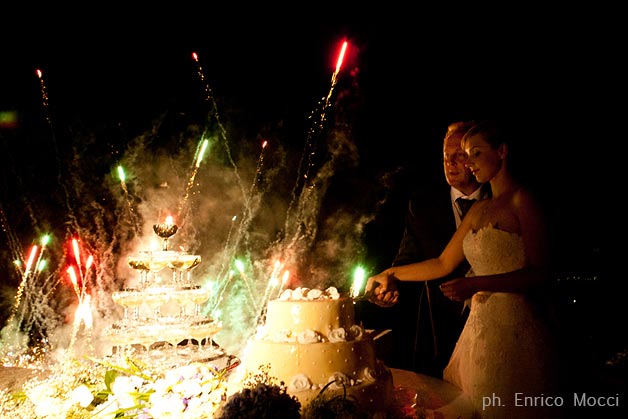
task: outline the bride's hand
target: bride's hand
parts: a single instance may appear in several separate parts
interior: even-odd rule
[[[394,276],[385,271],[369,278],[365,287],[365,295],[369,301],[382,307],[390,307],[397,303],[398,297],[398,293]]]
[[[452,300],[457,301],[464,301],[472,296],[476,291],[473,286],[471,277],[463,277],[461,278],[457,278],[446,282],[440,285],[440,289],[446,297]]]

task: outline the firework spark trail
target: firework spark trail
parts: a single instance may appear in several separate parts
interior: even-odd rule
[[[78,245],[76,239],[73,239],[73,245],[75,252],[75,257],[78,267],[80,283],[73,266],[69,266],[66,272],[67,272],[70,278],[76,295],[78,299],[78,304],[75,312],[73,324],[71,340],[70,339],[69,349],[73,349],[75,345],[79,332],[81,324],[85,325],[85,329],[88,333],[87,337],[89,341],[92,322],[90,304],[90,295],[86,293],[85,275],[81,272],[80,261],[80,256],[78,253]],[[88,270],[93,260],[90,255],[86,264],[86,271]]]
[[[315,215],[320,206],[320,195],[321,191],[317,190],[310,179],[314,165],[314,157],[316,153],[315,140],[315,135],[321,132],[324,124],[327,107],[330,106],[330,99],[337,81],[337,77],[340,70],[347,44],[345,41],[332,78],[332,85],[326,99],[317,124],[309,129],[307,139],[298,170],[297,181],[292,193],[292,199],[288,207],[285,225],[285,240],[278,255],[286,264],[291,265],[297,263],[298,254],[307,250],[315,236],[317,231]],[[259,176],[263,159],[263,149],[250,193],[246,197],[244,212],[233,247],[233,258],[238,247],[239,238],[244,237],[251,219],[253,200],[257,180]],[[272,282],[277,279],[272,274],[262,273],[258,274],[259,278],[269,278],[261,302],[252,301],[255,305],[265,306],[271,289],[273,289]],[[301,181],[312,184],[302,188],[298,201],[297,196]],[[301,174],[306,158],[308,166],[305,175]],[[298,204],[296,214],[292,214],[293,207]],[[246,287],[251,287],[244,277]],[[223,285],[223,292],[227,285],[226,281]],[[258,316],[264,316],[262,311]]]
[[[32,270],[33,270],[33,264],[39,248],[37,245],[33,245],[30,250],[28,258],[23,271],[22,278],[17,291],[14,304],[12,308],[11,313],[7,322],[8,323],[14,323],[18,326],[22,324],[23,318],[23,314],[24,310],[22,310],[21,318],[15,320],[19,309],[22,302],[22,296],[23,294]]]
[[[47,93],[47,89],[43,77],[43,72],[37,68],[36,73],[40,81],[40,87],[42,99],[42,103],[45,116],[46,120],[51,127],[52,125],[52,119],[50,115],[49,102],[49,98]]]
[[[128,206],[130,212],[133,213],[134,211],[129,192],[125,181],[126,177],[123,167],[119,165],[117,168],[118,176],[120,181],[121,187],[124,193],[124,196]]]
[[[40,82],[41,95],[42,99],[42,106],[45,117],[46,120],[50,129],[52,142],[54,148],[57,165],[57,178],[60,182],[61,178],[61,170],[62,164],[59,155],[59,151],[53,126],[49,103],[49,97],[47,91],[46,85],[44,80],[43,73],[40,69],[37,69],[36,72]],[[67,196],[67,190],[66,193]]]
[[[237,220],[237,216],[235,214],[231,219],[230,227],[223,247],[222,255],[227,255],[229,252],[229,246],[234,228],[235,222]],[[218,271],[218,276],[219,278],[226,274],[225,269],[228,269],[228,262],[226,258],[222,258],[221,265]]]
[[[186,188],[182,199],[178,206],[177,217],[178,221],[183,219],[183,211],[185,206],[188,202],[189,195],[194,183],[195,178],[205,153],[209,145],[209,140],[203,138],[202,136],[195,153],[194,160],[195,162],[193,166],[192,172],[186,184]],[[185,221],[180,224],[185,224]]]
[[[280,286],[278,289],[276,297],[278,299],[282,292],[285,288],[288,282],[290,275],[290,271],[286,270],[282,276],[282,281]]]
[[[280,284],[278,279],[279,271],[283,268],[284,264],[278,260],[273,264],[273,268],[269,276],[269,280],[268,280],[264,294],[259,305],[263,308],[258,315],[257,319],[255,323],[260,325],[265,316],[267,304],[275,288],[278,287],[277,297],[279,296],[288,279],[289,275],[289,271],[286,270],[283,275],[282,283]]]
[[[238,168],[232,156],[226,131],[220,120],[218,109],[211,90],[209,86],[205,81],[205,77],[198,58],[198,54],[194,53],[192,56],[197,65],[197,73],[200,80],[203,84],[205,99],[210,104],[209,118],[214,118],[219,129],[219,133],[224,149],[233,171],[234,175],[242,194],[244,207],[242,210],[242,215],[239,220],[239,225],[234,229],[235,216],[232,220],[232,224],[224,248],[223,265],[217,278],[219,292],[216,302],[218,304],[229,284],[235,277],[227,272],[225,274],[225,269],[230,263],[230,261],[237,261],[237,254],[243,242],[248,236],[247,231],[255,211],[253,207],[254,203],[255,191],[263,163],[264,150],[268,142],[264,141],[263,145],[254,179],[251,187],[248,193],[240,176]],[[239,278],[244,282],[249,295],[251,296],[251,303],[256,306],[260,303],[256,301],[252,292],[249,278],[245,275]]]
[[[231,153],[227,136],[226,131],[220,119],[217,105],[210,87],[205,81],[204,73],[200,64],[198,54],[194,52],[192,56],[197,65],[197,73],[200,79],[203,84],[206,96],[205,99],[210,104],[209,119],[214,118],[219,128],[220,133],[227,156],[234,170],[234,173],[242,191],[242,195],[246,197],[244,186],[240,178],[236,163],[233,159]]]
[[[212,105],[215,109],[216,107],[213,101],[213,95],[211,90],[209,86],[205,81],[204,73],[198,59],[198,55],[196,52],[192,52],[192,57],[197,64],[197,73],[201,82],[202,81],[205,92],[205,100]]]
[[[192,56],[197,65],[197,73],[200,79],[203,84],[206,96],[205,97],[206,101],[210,104],[209,117],[208,119],[214,118],[219,129],[219,134],[227,156],[232,168],[233,168],[235,177],[242,193],[243,199],[247,196],[245,188],[239,173],[237,165],[233,159],[230,148],[226,131],[220,119],[217,105],[210,87],[205,81],[205,77],[201,66],[199,62],[199,58],[197,53],[193,52]]]
[[[222,300],[227,287],[233,276],[232,270],[225,274],[225,278],[223,279],[218,278],[217,283],[218,281],[216,296],[210,304],[209,304],[211,308],[209,310],[213,317],[219,306]]]
[[[135,210],[126,182],[126,175],[124,169],[121,165],[118,165],[117,170],[118,176],[123,193],[125,202],[126,202],[130,217],[130,223],[133,231],[135,231],[138,235],[141,231],[141,225],[140,221],[139,216]],[[123,217],[122,212],[119,216],[119,219]]]
[[[311,182],[310,178],[314,165],[314,157],[316,154],[316,143],[315,138],[322,132],[326,118],[326,112],[330,105],[330,100],[335,87],[337,83],[337,77],[340,71],[348,45],[348,41],[344,41],[337,61],[335,70],[332,75],[331,82],[331,86],[320,111],[320,117],[316,121],[314,117],[315,111],[312,114],[311,119],[314,120],[314,126],[309,127],[301,159],[298,168],[296,182],[291,194],[291,200],[288,206],[285,227],[286,235],[292,225],[296,226],[295,237],[298,236],[300,222],[298,216],[293,216],[292,212],[293,208],[297,201],[297,197],[299,194],[299,189],[304,190],[306,182]],[[302,172],[304,166],[306,166],[305,173]]]
[[[40,81],[41,92],[42,96],[42,104],[51,133],[51,137],[55,153],[55,156],[57,164],[57,174],[58,184],[62,189],[64,193],[68,217],[76,224],[77,222],[71,203],[70,195],[64,182],[62,182],[62,168],[63,166],[61,160],[58,146],[52,120],[50,113],[49,98],[44,80],[43,73],[40,69],[36,69],[36,73]],[[31,213],[34,223],[36,219]]]
[[[45,251],[50,240],[50,235],[44,235],[40,241],[41,247],[38,253],[37,260],[33,262],[32,275],[30,283],[24,283],[24,287],[22,289],[18,289],[18,295],[27,297],[33,295],[32,290],[38,286],[39,273],[41,272],[45,264],[43,257]],[[26,313],[31,301],[25,300],[21,310],[20,317],[17,324],[24,324]],[[19,304],[19,297],[17,297],[16,304]],[[25,330],[30,331],[30,327],[26,327]]]
[[[219,134],[226,154],[233,171],[235,178],[241,191],[245,207],[242,212],[244,214],[250,214],[251,212],[248,206],[246,190],[239,174],[238,168],[232,156],[226,131],[222,124],[216,103],[211,88],[205,80],[205,76],[199,61],[199,55],[194,51],[191,56],[196,64],[197,75],[203,85],[206,102],[210,105],[208,120],[214,119],[219,130]],[[241,241],[246,236],[244,229],[248,224],[243,216],[241,220],[240,227],[232,235],[235,220],[234,216],[225,247],[224,260],[226,261],[223,266],[227,266],[229,261],[234,260]],[[222,283],[222,290],[219,294],[219,299],[234,276],[225,273],[223,267],[218,278],[219,283]],[[229,243],[233,236],[233,243]],[[223,275],[225,279],[220,279]],[[250,285],[246,282],[247,287]]]
[[[254,192],[256,188],[258,179],[261,175],[261,170],[263,163],[264,151],[268,143],[265,139],[262,144],[262,149],[258,161],[252,184],[247,197],[246,198],[247,202],[251,202]]]
[[[218,271],[216,279],[216,288],[218,292],[215,293],[216,297],[212,299],[211,303],[209,304],[212,308],[209,312],[213,312],[216,310],[229,283],[232,278],[228,271],[226,273],[225,269],[228,269],[228,258],[222,256],[221,261],[221,265]],[[230,226],[222,253],[222,254],[227,256],[232,233],[237,216],[233,215]]]
[[[252,222],[255,211],[259,206],[259,199],[257,204],[253,209],[256,189],[258,184],[257,182],[260,177],[263,164],[264,150],[266,149],[268,142],[264,140],[252,183],[248,193],[244,198],[244,205],[243,212],[238,229],[236,231],[235,240],[233,244],[232,244],[230,260],[235,257],[237,251],[242,238],[245,237],[246,233],[251,222]],[[228,249],[227,243],[224,248]],[[231,220],[235,222],[235,218]],[[227,251],[225,254],[229,254]]]
[[[260,308],[256,299],[250,284],[251,280],[245,272],[244,265],[241,260],[236,260],[235,265],[239,272],[240,272],[240,276],[245,285],[249,295],[251,301],[255,306],[253,309],[254,313],[260,310]]]
[[[7,242],[9,250],[11,253],[11,260],[18,261],[24,260],[24,257],[21,246],[18,239],[9,225],[9,223],[1,203],[0,204],[0,226],[7,237]],[[23,275],[23,271],[21,268],[21,264],[13,264],[21,277]]]
[[[278,273],[283,265],[278,259],[274,264],[272,271],[270,274],[268,282],[263,296],[261,305],[266,306],[269,297],[275,287],[279,284],[278,277]]]

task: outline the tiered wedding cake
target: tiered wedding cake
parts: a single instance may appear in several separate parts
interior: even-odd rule
[[[260,371],[260,367],[269,368],[268,375],[287,384],[289,394],[296,396],[304,407],[324,389],[324,394],[341,395],[356,399],[366,410],[373,412],[387,410],[392,400],[393,381],[391,371],[376,357],[373,340],[361,325],[355,324],[355,312],[353,299],[339,294],[336,288],[331,287],[326,290],[302,288],[284,291],[278,299],[268,301],[265,323],[249,341],[240,357],[242,363],[230,377],[231,392],[235,392],[244,380]]]

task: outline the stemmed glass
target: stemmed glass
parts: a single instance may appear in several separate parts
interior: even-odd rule
[[[179,309],[179,318],[184,319],[186,314],[186,308],[187,304],[191,301],[187,290],[176,290],[171,294],[171,299]]]
[[[133,309],[131,317],[130,315],[130,320],[139,320],[139,308],[143,301],[141,295],[134,289],[127,289],[123,291],[112,292],[112,298],[115,303],[122,306],[124,310],[124,320],[129,322],[129,308]]]
[[[150,270],[149,265],[150,257],[150,253],[142,252],[141,256],[131,256],[127,258],[127,262],[130,267],[135,270],[139,270],[140,272],[139,289],[144,289],[146,285],[147,281],[147,275]]]
[[[171,262],[171,266],[174,266],[176,270],[180,271],[180,283],[190,288],[192,284],[191,277],[191,271],[198,266],[201,262],[201,255],[179,254],[177,258]],[[185,283],[183,277],[184,273],[187,273]]]
[[[167,258],[167,267],[172,270],[172,286],[179,286],[179,282],[180,270],[182,269],[181,264],[178,260],[179,260],[181,253],[179,252],[171,251],[172,255]]]
[[[161,306],[165,305],[170,299],[170,295],[158,292],[149,292],[144,294],[144,301],[152,310],[154,320],[159,320],[161,313]]]
[[[169,264],[169,258],[160,255],[152,254],[148,262],[148,267],[153,276],[151,285],[159,285],[160,279],[157,274]]]
[[[191,291],[191,300],[195,305],[194,316],[201,316],[202,314],[201,304],[208,300],[210,296],[211,292],[209,289],[205,289],[200,286],[194,286]]]

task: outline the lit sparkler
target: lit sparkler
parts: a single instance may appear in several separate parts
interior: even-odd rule
[[[358,265],[354,272],[353,283],[351,289],[351,297],[354,298],[358,297],[363,286],[366,275],[366,272],[364,268]]]
[[[274,264],[273,268],[270,275],[262,301],[262,306],[266,305],[268,299],[270,294],[271,294],[273,289],[279,285],[278,274],[279,271],[283,265],[278,259]]]

